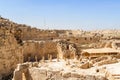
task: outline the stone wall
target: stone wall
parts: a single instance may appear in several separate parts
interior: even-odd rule
[[[22,63],[23,61],[23,52],[21,44],[20,45],[18,40],[17,42],[17,39],[15,37],[14,32],[13,34],[14,31],[10,29],[8,28],[10,27],[6,27],[0,26],[0,79],[4,80],[3,79],[6,77],[4,76],[10,76],[8,75],[12,74],[18,63]]]
[[[58,41],[57,48],[59,56],[59,58],[63,59],[64,58],[69,58],[74,59],[77,54],[78,56],[78,50],[75,44],[64,41],[60,41],[59,43]]]
[[[57,31],[51,30],[45,30],[34,28],[30,28],[32,27],[25,25],[21,25],[23,26],[19,27],[22,31],[23,32],[22,36],[22,40],[38,40],[36,41],[43,40],[50,40],[55,39],[59,37],[58,35],[59,34],[55,32]]]
[[[92,43],[94,44],[90,46],[94,48],[97,46],[100,47],[110,47],[118,49],[119,48],[119,44],[113,44],[109,41],[107,40],[114,39],[120,39],[119,32],[120,34],[120,31],[108,31],[105,33],[106,31],[98,32],[86,31],[62,30],[43,30],[35,28],[31,28],[31,27],[26,25],[20,24],[15,23],[7,19],[0,17],[0,65],[1,63],[0,70],[0,79],[3,79],[3,77],[8,75],[12,73],[14,70],[17,64],[20,63],[28,61],[38,61],[42,59],[44,56],[44,59],[48,59],[51,55],[52,58],[54,58],[58,57],[58,53],[60,58],[75,58],[76,55],[80,55],[80,49],[82,48],[84,49],[88,47]],[[33,69],[34,70],[29,70],[32,78],[35,78],[35,74],[31,72],[35,70]],[[57,40],[65,40],[65,42],[60,41],[60,42],[57,43],[54,39]],[[70,78],[66,78],[68,79],[76,79],[76,77],[72,78],[70,77]],[[64,77],[60,75],[59,77],[64,79],[67,79],[65,78],[63,78]],[[106,40],[108,42],[103,42],[102,40]],[[90,78],[91,76],[88,76],[88,77],[89,80]],[[27,68],[27,70],[25,69],[26,73],[28,70]],[[55,79],[59,76],[54,76],[56,77]],[[83,79],[85,80],[86,78],[84,77]],[[43,76],[45,76],[44,73]],[[78,49],[79,46],[79,51]],[[72,76],[71,74],[69,75]],[[64,76],[66,77],[65,74]],[[114,36],[113,34],[114,32]],[[23,42],[24,40],[24,44]],[[48,71],[47,73],[49,73]],[[39,77],[38,75],[37,77]],[[29,78],[28,80],[30,80]],[[53,72],[52,73],[53,75]]]
[[[19,25],[7,19],[0,17],[0,65],[1,63],[0,68],[0,80],[3,79],[1,80],[6,80],[10,79],[11,76],[10,75],[12,74],[18,63],[22,63],[23,61],[23,53],[22,44],[21,35],[22,33],[18,26],[19,26]]]
[[[30,58],[30,61],[35,61],[35,59],[36,57],[38,61],[42,59],[42,57],[45,57],[45,59],[48,59],[48,56],[51,55],[52,55],[52,58],[56,58],[58,53],[56,45],[57,45],[57,43],[53,41],[25,41],[24,44],[23,48],[24,46],[23,51],[24,59],[25,63],[27,60],[28,62]]]

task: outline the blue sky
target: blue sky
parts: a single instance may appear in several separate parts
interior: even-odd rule
[[[106,29],[120,29],[120,0],[0,0],[0,15],[3,17],[8,18],[13,21],[18,23],[31,25],[32,26],[44,29],[82,29],[87,30]]]

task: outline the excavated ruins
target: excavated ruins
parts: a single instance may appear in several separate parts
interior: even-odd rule
[[[120,30],[101,30],[93,31],[73,30],[46,30],[34,28],[31,27],[23,24],[18,24],[2,17],[0,17],[0,80],[120,80]]]

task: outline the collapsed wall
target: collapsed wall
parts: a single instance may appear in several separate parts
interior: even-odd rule
[[[66,66],[65,62],[63,61],[58,62],[54,61],[49,63],[47,60],[46,63],[41,63],[37,62],[33,63],[29,63],[19,64],[17,68],[16,70],[15,68],[13,80],[108,80],[105,78],[105,74],[100,75],[102,74],[98,72],[93,72],[96,70],[94,69],[90,70],[86,70],[85,68],[85,70],[78,68],[70,67],[68,67],[73,65],[70,65]]]
[[[58,41],[57,48],[59,56],[59,58],[64,59],[62,58],[67,58],[71,59],[75,58],[76,55],[78,55],[78,50],[75,44],[64,41],[60,41],[59,43]]]

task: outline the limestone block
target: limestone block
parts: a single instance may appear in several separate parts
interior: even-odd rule
[[[102,76],[95,76],[95,80],[108,80],[108,79]]]
[[[71,72],[71,77],[79,78],[83,77],[83,75],[76,72]]]
[[[86,75],[85,78],[85,80],[96,80],[95,76],[91,75]]]
[[[84,69],[88,69],[89,67],[89,62],[87,62],[85,63],[80,65],[80,68]]]
[[[35,68],[30,68],[29,71],[30,75],[32,79],[33,80],[46,80],[47,78],[47,71],[44,69],[39,69],[39,70]],[[39,75],[38,76],[38,74],[39,74]]]
[[[67,78],[71,77],[71,72],[62,72],[62,77]]]
[[[14,73],[13,80],[22,80],[22,72],[20,71],[16,71],[18,70],[14,71]]]

